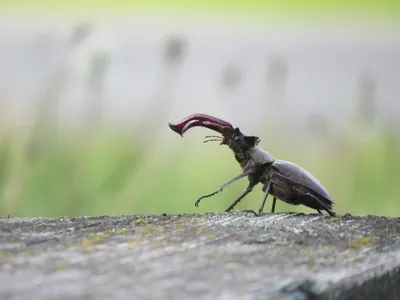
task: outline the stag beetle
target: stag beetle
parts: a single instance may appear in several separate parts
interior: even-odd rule
[[[179,123],[175,125],[169,123],[170,128],[182,136],[188,130],[193,127],[202,126],[218,132],[223,136],[205,136],[210,139],[203,142],[220,141],[220,145],[227,145],[233,152],[236,160],[241,166],[243,173],[235,177],[218,188],[215,192],[203,196],[197,199],[194,206],[198,207],[199,202],[204,198],[210,197],[220,192],[226,187],[232,183],[244,177],[248,176],[249,184],[245,191],[225,210],[227,212],[233,209],[235,205],[241,201],[260,181],[263,185],[262,190],[265,194],[261,205],[259,209],[259,214],[262,214],[267,198],[270,193],[273,197],[273,203],[271,213],[275,211],[276,198],[289,204],[296,205],[301,204],[317,210],[320,215],[324,209],[330,215],[335,217],[335,212],[331,211],[333,202],[327,191],[315,177],[299,166],[291,162],[282,160],[275,159],[271,154],[258,147],[260,140],[258,136],[250,136],[233,127],[230,123],[212,116],[204,114],[193,114],[184,119]]]

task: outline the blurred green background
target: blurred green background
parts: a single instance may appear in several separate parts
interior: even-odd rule
[[[390,62],[394,69],[381,67],[380,54],[375,55],[378,61],[350,69],[361,76],[348,77],[351,84],[342,86],[334,82],[347,77],[352,55],[361,54],[380,39],[346,46],[351,36],[346,34],[355,28],[386,39],[387,44],[382,53],[400,53],[399,41],[393,33],[398,32],[399,1],[327,1],[279,1],[205,1],[189,2],[181,1],[41,1],[1,1],[0,43],[4,49],[0,53],[2,65],[0,93],[0,215],[25,216],[76,216],[80,215],[185,213],[223,211],[247,187],[247,178],[235,183],[216,196],[203,200],[198,209],[193,206],[197,197],[211,192],[241,172],[228,148],[211,143],[203,144],[204,136],[213,133],[203,128],[193,129],[182,138],[168,128],[167,122],[177,122],[192,113],[202,112],[226,119],[250,134],[262,137],[260,146],[278,158],[292,161],[307,169],[321,181],[335,201],[334,211],[340,213],[398,216],[400,212],[398,191],[399,175],[400,132],[396,121],[399,117],[399,90],[386,84],[399,85],[399,57]],[[323,52],[313,41],[300,44],[305,55],[282,61],[286,51],[278,52],[287,41],[263,44],[258,47],[274,48],[258,69],[247,59],[263,37],[257,30],[273,27],[264,38],[283,35],[303,41],[304,37],[296,34],[296,28],[304,25],[308,31],[339,28],[339,34],[327,43],[328,48],[341,47],[340,36],[344,36],[344,54],[350,48],[349,58],[334,52],[323,57],[338,67],[333,71],[322,66],[318,72],[332,72],[328,83],[316,75],[308,77],[308,65],[300,62]],[[233,64],[224,61],[222,68],[210,68],[225,54],[215,54],[206,47],[218,42],[217,48],[225,43],[224,31],[212,39],[213,25],[218,32],[221,23],[233,31],[227,34],[227,49],[235,35],[235,28],[245,28],[237,39],[254,36],[255,42],[233,42],[245,54],[232,53]],[[235,209],[258,209],[263,197],[260,184]],[[306,86],[303,98],[312,97],[314,88],[322,87],[323,93],[316,93],[312,104],[293,105],[287,98],[296,99],[297,85]],[[278,201],[276,211],[315,212],[304,207],[290,206]],[[117,41],[113,38],[121,33],[113,25],[121,20],[125,34]],[[121,74],[114,65],[123,65],[129,59],[131,68]],[[65,115],[65,105],[71,105],[73,97],[82,100]],[[141,48],[155,31],[157,41],[146,48]],[[305,117],[297,123],[290,123],[292,116],[301,112]],[[378,112],[382,101],[392,118]],[[54,25],[58,15],[66,20],[60,28]],[[338,112],[333,118],[325,118],[331,107]],[[362,76],[364,68],[372,69],[373,77]],[[190,88],[185,88],[185,78],[193,78]],[[17,42],[32,40],[36,48]],[[144,18],[142,29],[139,20],[130,27],[129,21]],[[107,45],[99,51],[92,49],[95,44]],[[55,50],[48,45],[56,41],[61,45]],[[196,32],[204,26],[208,26],[203,36]],[[108,35],[96,35],[96,30],[108,31]],[[123,98],[133,106],[117,104]],[[38,23],[42,26],[36,31],[28,29]],[[78,91],[68,92],[72,85],[79,86]],[[134,96],[130,95],[143,87],[147,89]],[[194,15],[197,24],[186,23]],[[326,92],[327,100],[318,108],[318,101],[323,101]],[[333,124],[339,124],[340,130],[332,130]],[[75,71],[84,68],[83,77]],[[134,37],[128,37],[131,30],[137,33]],[[251,85],[252,77],[257,82],[267,82]],[[113,105],[119,106],[110,117]],[[270,210],[271,198],[265,209]],[[121,54],[116,49],[128,49]],[[355,114],[347,115],[353,107]],[[341,110],[334,108],[341,102]],[[376,88],[385,92],[376,94]],[[153,58],[146,55],[154,52]],[[82,51],[89,54],[79,56]],[[212,82],[207,85],[204,78]]]

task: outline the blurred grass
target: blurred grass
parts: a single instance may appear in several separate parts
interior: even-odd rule
[[[21,154],[31,151],[23,148],[22,139],[15,135],[2,138],[0,146],[0,191],[2,198],[1,215],[31,216],[90,215],[143,213],[149,214],[223,211],[247,185],[247,178],[232,185],[219,194],[202,202],[199,209],[194,207],[194,202],[198,196],[214,191],[218,186],[241,172],[228,148],[214,144],[202,144],[200,139],[206,131],[199,131],[182,139],[170,132],[170,141],[179,144],[175,149],[143,149],[138,139],[133,139],[127,134],[105,131],[86,137],[64,134],[47,137],[31,159],[21,160]],[[363,142],[343,139],[339,152],[334,155],[313,155],[310,149],[280,149],[265,145],[277,158],[291,160],[306,168],[321,180],[335,200],[335,209],[338,213],[371,214],[398,216],[400,212],[397,190],[398,179],[400,144],[399,140],[389,132],[379,132]],[[258,208],[262,199],[261,184],[238,205],[237,209]],[[276,211],[294,211],[313,212],[307,208],[290,206],[279,201]]]

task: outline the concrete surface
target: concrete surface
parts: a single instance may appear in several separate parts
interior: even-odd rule
[[[236,212],[199,215],[127,216],[112,216],[65,218],[0,218],[0,299],[251,299],[400,299],[400,218],[389,218],[373,216],[342,216],[334,217],[293,213],[266,214],[258,218],[250,213]]]

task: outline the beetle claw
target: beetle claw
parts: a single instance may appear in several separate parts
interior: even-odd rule
[[[264,214],[263,212],[259,213],[261,212],[258,213],[253,210],[249,209],[241,211],[244,213],[250,213],[254,214],[255,217],[259,217],[263,215]]]

